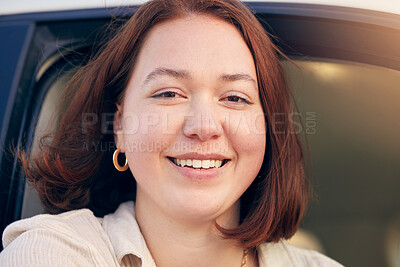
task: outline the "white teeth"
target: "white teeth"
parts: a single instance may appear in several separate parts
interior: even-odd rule
[[[222,163],[222,160],[201,160],[191,159],[183,160],[175,158],[173,158],[174,163],[179,166],[183,167],[187,166],[192,167],[198,169],[202,168],[204,169],[215,168],[213,167],[217,168],[221,167]]]
[[[202,160],[201,163],[201,167],[203,168],[207,168],[207,170],[210,166],[210,160]]]
[[[216,160],[215,163],[215,167],[217,168],[221,167],[222,163],[222,161],[220,160]]]
[[[201,168],[202,166],[202,161],[200,160],[193,160],[193,168]]]

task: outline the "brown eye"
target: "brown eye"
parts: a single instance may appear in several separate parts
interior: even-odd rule
[[[223,100],[234,103],[235,104],[246,104],[251,105],[252,103],[247,99],[239,96],[233,95],[229,95],[231,96],[227,96],[222,99]]]
[[[174,92],[168,91],[166,92],[164,92],[154,96],[155,97],[162,97],[173,98],[177,96],[178,95]]]
[[[229,101],[238,102],[242,99],[240,97],[236,96],[228,96],[227,99]]]
[[[156,94],[151,97],[156,98],[175,98],[180,97],[182,96],[178,93],[173,91],[163,91],[163,92]]]

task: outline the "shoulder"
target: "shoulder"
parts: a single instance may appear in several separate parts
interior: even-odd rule
[[[26,232],[40,230],[59,232],[69,234],[71,234],[79,229],[74,226],[82,224],[86,221],[91,221],[94,217],[90,210],[84,209],[66,212],[56,215],[52,215],[46,214],[38,215],[30,218],[17,221],[11,224],[4,230],[3,235],[3,244],[5,247],[17,238]]]
[[[344,266],[330,258],[316,251],[299,248],[295,246],[291,245],[284,241],[282,241],[275,243],[264,243],[259,246],[258,250],[259,256],[260,266],[279,266],[314,267],[318,267],[322,266],[327,267],[339,267]]]
[[[105,265],[107,258],[103,255],[110,255],[110,249],[108,238],[103,229],[99,221],[90,210],[84,209],[64,213],[57,215],[39,215],[31,218],[18,221],[8,226],[3,233],[3,243],[4,249],[0,255],[0,266],[84,266]]]

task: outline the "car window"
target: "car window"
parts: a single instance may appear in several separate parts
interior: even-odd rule
[[[317,236],[327,253],[347,266],[399,266],[400,220],[400,203],[399,199],[400,177],[400,106],[398,102],[400,98],[400,71],[358,63],[319,58],[295,59],[295,65],[289,62],[284,62],[290,83],[296,97],[300,114],[293,114],[302,120],[304,126],[297,129],[306,134],[309,143],[311,159],[308,176],[313,185],[316,197],[311,204],[304,220],[303,227]]]
[[[399,55],[400,27],[398,15],[342,7],[280,3],[257,2],[251,4],[263,24],[272,35],[274,41],[294,59],[294,63],[283,61],[284,66],[299,108],[299,113],[293,113],[293,120],[301,120],[303,125],[297,124],[297,130],[307,137],[311,156],[307,175],[313,186],[315,196],[308,209],[300,231],[290,242],[321,251],[347,266],[363,267],[382,266],[400,266],[400,203],[397,191],[400,187],[400,121],[397,116],[400,112],[400,64]],[[0,120],[2,124],[0,162],[0,189],[2,197],[0,215],[2,229],[11,222],[43,212],[36,193],[30,184],[25,183],[25,176],[16,158],[2,151],[19,142],[25,147],[36,149],[39,138],[46,130],[50,118],[59,102],[61,90],[72,74],[66,72],[70,54],[80,54],[72,65],[79,65],[103,38],[103,30],[115,27],[120,19],[109,25],[113,12],[105,9],[51,12],[0,17],[0,33],[4,38],[2,55],[7,55],[0,62],[0,78],[2,82],[0,86],[0,104],[8,103],[0,109]],[[279,123],[280,115],[276,114],[275,120]]]
[[[296,130],[307,137],[310,159],[307,175],[313,187],[315,197],[311,202],[300,231],[290,242],[304,247],[319,250],[349,266],[394,266],[399,254],[395,250],[400,239],[399,232],[400,209],[398,197],[400,166],[400,121],[398,117],[400,106],[396,103],[400,98],[400,71],[364,64],[320,58],[300,58],[290,62],[283,62],[291,88],[295,95],[299,112],[293,114],[293,120],[301,121]],[[49,129],[47,124],[59,103],[61,90],[72,74],[68,73],[63,75],[52,84],[43,103],[35,132],[33,148],[35,151],[40,136]],[[36,193],[28,183],[25,192],[22,213],[22,219],[43,212]],[[279,122],[279,113],[275,118]],[[397,231],[397,237],[391,233]]]
[[[59,113],[59,104],[61,100],[62,91],[68,80],[72,77],[73,71],[68,71],[70,72],[60,73],[54,80],[54,76],[50,76],[54,83],[45,83],[44,87],[50,87],[42,89],[47,91],[47,93],[42,104],[35,130],[31,153],[35,153],[38,152],[40,139],[44,135],[52,130],[54,130],[55,124],[50,122],[58,121],[53,116]],[[41,213],[44,213],[44,210],[40,203],[39,197],[32,184],[26,181],[25,186],[21,215],[21,219],[28,218]]]

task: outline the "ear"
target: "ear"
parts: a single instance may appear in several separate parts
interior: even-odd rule
[[[123,127],[122,123],[123,119],[122,114],[122,108],[118,103],[117,105],[117,110],[114,115],[113,125],[114,139],[116,146],[121,148],[121,152],[125,152],[124,144]]]

